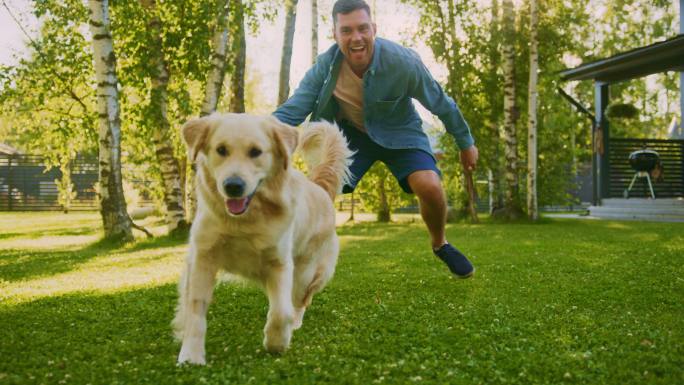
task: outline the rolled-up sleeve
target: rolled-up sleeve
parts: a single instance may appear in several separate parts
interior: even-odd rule
[[[439,118],[443,123],[448,133],[452,135],[455,139],[459,149],[463,150],[473,146],[475,142],[469,127],[455,101],[445,93],[440,85],[431,75],[428,70],[419,58],[416,58],[414,62],[414,68],[411,87],[412,97],[419,101],[422,105]]]
[[[273,113],[274,116],[284,123],[296,126],[302,123],[315,108],[317,99],[321,90],[329,68],[329,60],[326,61],[322,54],[311,69],[307,72],[297,88],[289,99],[277,108]]]

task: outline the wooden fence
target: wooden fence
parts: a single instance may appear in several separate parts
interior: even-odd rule
[[[58,201],[58,190],[56,182],[62,178],[62,172],[57,168],[46,168],[43,157],[38,155],[8,155],[0,154],[0,211],[39,211],[62,210],[63,208]],[[86,157],[78,157],[70,163],[70,168],[72,183],[77,196],[71,201],[70,210],[93,210],[98,208],[97,195],[95,189],[95,185],[98,179],[98,166],[96,158]]]
[[[47,168],[43,157],[39,155],[12,155],[0,154],[0,211],[56,211],[64,209],[58,200],[59,191],[56,182],[62,179],[62,173],[58,167]],[[69,210],[74,211],[97,210],[99,206],[96,185],[98,181],[98,159],[94,157],[88,157],[78,156],[70,162],[69,166],[75,197],[71,202]],[[131,181],[132,187],[140,192],[140,204],[147,205],[153,205],[153,201],[147,190],[141,187],[149,185],[149,181],[136,181]]]

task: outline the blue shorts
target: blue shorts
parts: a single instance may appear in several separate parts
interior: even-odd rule
[[[418,149],[389,149],[381,146],[374,142],[364,133],[350,125],[343,122],[338,124],[349,142],[349,148],[355,152],[350,168],[351,174],[351,182],[343,187],[343,193],[351,193],[355,188],[360,180],[376,161],[381,161],[386,165],[395,177],[404,192],[413,193],[408,183],[408,176],[416,171],[427,170],[434,170],[441,178],[441,173],[432,154]]]

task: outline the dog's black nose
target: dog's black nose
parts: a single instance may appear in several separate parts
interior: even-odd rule
[[[229,177],[223,181],[223,186],[224,190],[228,196],[233,197],[239,197],[243,195],[245,188],[245,182],[241,178],[237,177]]]

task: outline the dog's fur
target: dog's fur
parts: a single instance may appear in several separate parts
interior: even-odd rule
[[[182,136],[197,167],[197,212],[191,228],[189,252],[179,285],[179,300],[173,325],[177,339],[183,340],[177,363],[205,364],[206,311],[210,302],[217,272],[222,269],[255,281],[262,286],[269,299],[269,305],[263,343],[268,352],[281,352],[288,348],[293,330],[301,326],[304,313],[314,294],[322,289],[334,273],[339,247],[335,226],[334,198],[347,177],[350,153],[345,139],[336,127],[327,123],[310,123],[301,136],[300,149],[310,168],[309,178],[291,166],[292,155],[300,139],[298,131],[272,117],[261,117],[244,114],[215,114],[190,121],[182,127]],[[228,179],[243,182],[244,190],[237,195],[225,187]]]

